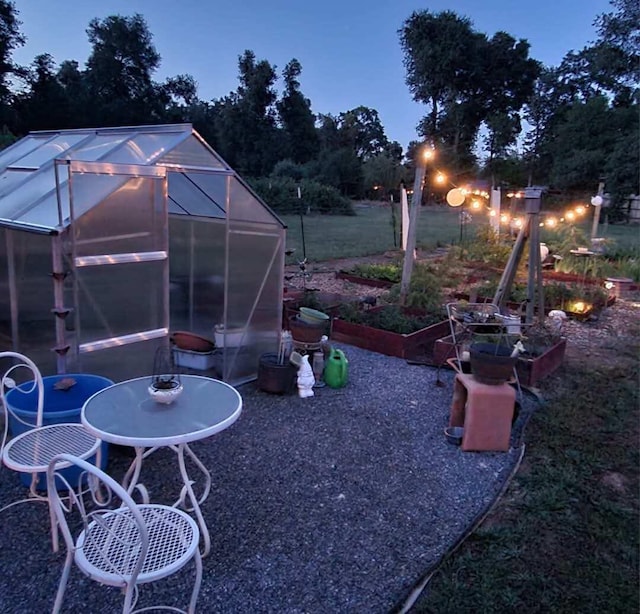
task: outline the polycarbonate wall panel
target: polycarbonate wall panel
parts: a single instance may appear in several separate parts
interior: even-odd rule
[[[78,304],[76,314],[79,330],[78,343],[82,344],[145,331],[153,330],[165,327],[163,273],[165,262],[159,261],[82,267],[76,269],[76,282],[78,297]]]
[[[225,223],[213,220],[199,220],[172,216],[169,221],[170,295],[170,326],[172,330],[188,330],[212,339],[214,326],[223,321],[224,295]]]
[[[192,181],[192,174],[184,175],[186,174],[175,172],[168,172],[168,190],[169,198],[177,204],[183,210],[189,214],[198,216],[209,217],[224,218],[225,214],[224,209],[218,206],[209,196],[209,194],[204,191]]]
[[[132,138],[119,148],[108,156],[109,163],[138,164],[148,165],[155,162],[158,158],[163,156],[184,138],[184,132],[160,132],[158,133],[144,133],[138,134]]]
[[[39,147],[21,158],[15,160],[12,164],[13,166],[37,169],[49,161],[62,156],[70,148],[87,138],[88,135],[84,133],[69,133],[67,134],[62,134],[44,143]]]
[[[271,212],[262,204],[260,200],[249,191],[236,177],[231,178],[230,199],[230,207],[229,216],[234,220],[240,220],[270,224],[280,224]]]
[[[228,168],[219,157],[201,143],[195,136],[191,135],[188,139],[176,146],[159,160],[157,164],[164,164],[188,167],[217,168],[224,169]]]
[[[162,179],[145,177],[134,178],[112,177],[101,175],[73,173],[72,182],[75,221],[73,225],[75,237],[77,257],[86,256],[157,251],[166,249],[165,234],[165,220],[163,198],[164,183]],[[97,184],[104,189],[109,182],[112,186],[123,185],[101,202],[78,217],[76,210],[76,199],[81,201],[84,194],[88,197],[93,185]],[[77,207],[83,208],[80,202]]]
[[[246,381],[255,377],[260,354],[269,351],[277,351],[279,336],[281,328],[284,230],[278,227],[234,221],[230,223],[227,295],[227,307],[228,319],[232,322],[244,323],[248,331],[247,338],[250,344],[239,351],[230,353],[225,358],[225,379],[232,382]]]
[[[54,303],[53,293],[51,243],[51,238],[45,235],[2,229],[0,233],[0,350],[6,350],[16,349],[32,358],[45,374],[55,373],[55,354],[51,351],[55,344],[55,318],[51,312]],[[11,299],[16,300],[17,330],[12,327]],[[12,261],[8,252],[12,245],[13,259],[13,278],[16,285],[10,289],[10,278],[9,265]]]
[[[102,351],[82,354],[69,360],[69,371],[97,374],[107,377],[117,382],[139,377],[150,377],[153,372],[154,359],[158,348],[166,346],[167,340],[163,339],[156,339],[110,348]]]
[[[227,186],[228,175],[224,174],[209,173],[203,172],[190,172],[185,175],[192,182],[215,203],[215,211],[212,216],[218,217],[217,212],[221,212],[223,217],[226,217]]]
[[[50,135],[40,137],[32,136],[28,136],[0,152],[0,169],[4,169],[12,164],[17,160],[27,155],[48,141],[52,137]]]

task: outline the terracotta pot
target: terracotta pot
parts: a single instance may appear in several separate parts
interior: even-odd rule
[[[307,323],[299,319],[297,315],[291,317],[289,320],[289,326],[293,340],[298,342],[309,343],[319,343],[321,339],[322,335],[326,334],[327,328],[327,323],[323,322],[316,324]]]
[[[214,342],[204,337],[187,331],[176,331],[171,335],[171,339],[176,346],[180,349],[199,352],[211,352],[215,347]]]

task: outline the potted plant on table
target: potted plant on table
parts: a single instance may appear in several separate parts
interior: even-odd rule
[[[154,359],[153,375],[148,390],[150,397],[158,403],[169,404],[179,397],[183,390],[180,374],[175,368],[171,351],[166,348],[159,348],[156,352]]]

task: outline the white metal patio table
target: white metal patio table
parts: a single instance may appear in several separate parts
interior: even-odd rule
[[[159,448],[168,447],[176,453],[183,485],[180,496],[173,506],[182,505],[186,510],[194,513],[200,527],[203,540],[203,557],[210,551],[210,537],[200,506],[207,499],[211,486],[211,474],[189,447],[189,443],[207,438],[227,428],[237,420],[242,410],[242,397],[232,386],[218,380],[194,375],[181,375],[183,390],[179,397],[170,404],[161,404],[150,398],[148,388],[151,382],[150,376],[120,382],[101,390],[86,401],[81,411],[81,419],[86,429],[103,440],[116,444],[135,448],[135,456],[123,480],[123,485],[131,494],[138,484],[143,460]],[[194,482],[189,475],[185,461],[185,453],[200,471],[204,479],[204,488],[200,498],[196,496],[193,487]]]

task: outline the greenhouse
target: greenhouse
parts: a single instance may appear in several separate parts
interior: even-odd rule
[[[260,354],[277,349],[281,327],[285,225],[189,124],[169,125],[33,132],[0,153],[0,284],[0,349],[20,351],[34,359],[44,374],[90,372],[121,380],[151,374],[159,348],[168,348],[173,332],[188,331],[218,342],[204,362],[185,363],[203,374],[217,376],[234,385],[255,379]]]

